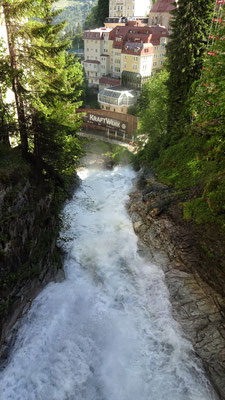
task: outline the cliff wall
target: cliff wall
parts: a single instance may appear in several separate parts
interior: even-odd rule
[[[0,185],[0,215],[1,219],[0,230],[0,350],[0,356],[3,361],[7,354],[7,350],[13,337],[13,330],[16,330],[19,319],[29,307],[31,302],[40,291],[44,285],[55,278],[61,267],[61,255],[56,245],[56,241],[59,229],[59,220],[58,216],[60,207],[63,199],[56,195],[54,191],[54,187],[47,182],[42,181],[37,185],[33,180],[29,174],[22,174],[21,171],[13,171],[13,175],[5,183],[3,179]]]
[[[215,227],[199,227],[183,220],[180,204],[182,198],[167,186],[157,182],[153,174],[148,173],[140,177],[136,190],[130,195],[129,212],[132,217],[134,229],[139,237],[141,242],[145,244],[150,252],[148,256],[157,264],[162,266],[165,273],[165,279],[169,290],[174,316],[180,323],[186,336],[191,340],[196,352],[202,360],[212,382],[221,399],[225,399],[225,302],[224,298],[225,288],[224,245],[223,238]]]

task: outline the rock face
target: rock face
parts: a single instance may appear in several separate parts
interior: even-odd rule
[[[130,201],[128,207],[132,219],[135,232],[150,251],[152,261],[162,266],[169,291],[174,312],[174,317],[180,322],[186,335],[192,342],[196,352],[202,360],[212,382],[221,399],[225,400],[225,303],[224,299],[225,279],[222,266],[223,260],[219,266],[216,258],[203,256],[201,249],[202,238],[198,229],[183,220],[181,211],[175,194],[169,187],[157,182],[153,174],[148,173],[146,177],[142,175],[138,182],[136,191],[130,194]],[[220,247],[219,236],[218,238],[218,247]],[[207,234],[204,242],[207,243]],[[215,265],[211,264],[215,261]]]
[[[26,177],[24,181],[19,181],[12,185],[7,185],[1,184],[0,189],[0,215],[1,219],[0,230],[0,341],[0,357],[3,362],[7,356],[8,348],[13,337],[13,330],[16,330],[16,323],[29,307],[32,301],[46,284],[53,279],[62,279],[62,276],[58,272],[61,267],[61,256],[59,251],[56,246],[56,240],[59,228],[58,209],[53,192],[47,185],[42,184],[37,187]]]

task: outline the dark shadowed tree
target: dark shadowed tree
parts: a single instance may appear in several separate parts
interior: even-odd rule
[[[178,7],[171,12],[173,16],[171,23],[172,33],[170,37],[170,41],[167,47],[167,55],[168,61],[167,66],[169,73],[168,87],[169,93],[168,126],[169,133],[176,132],[182,132],[181,125],[188,120],[189,116],[185,114],[185,104],[187,100],[191,86],[194,81],[198,80],[201,74],[203,63],[203,57],[206,50],[206,45],[212,19],[212,16],[215,0],[179,0]]]

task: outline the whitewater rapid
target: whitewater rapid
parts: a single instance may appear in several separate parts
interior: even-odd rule
[[[66,252],[64,269],[66,278],[62,283],[50,283],[35,300],[20,329],[7,366],[0,374],[0,400],[7,400],[212,400],[216,399],[191,345],[185,338],[179,326],[173,319],[163,272],[158,266],[152,264],[139,255],[136,236],[133,231],[132,224],[126,210],[126,204],[136,173],[128,166],[120,166],[112,170],[103,170],[89,167],[81,169],[80,176],[82,183],[80,188],[66,205],[63,211],[64,224],[59,242]]]

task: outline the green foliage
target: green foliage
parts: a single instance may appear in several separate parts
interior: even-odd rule
[[[168,91],[165,97],[161,99],[157,94],[161,91],[160,87],[150,95],[153,85],[153,80],[145,86],[139,100],[140,114],[140,133],[146,132],[148,136],[147,144],[138,154],[138,159],[145,162],[155,169],[160,180],[175,188],[179,197],[181,192],[184,219],[192,220],[199,224],[213,224],[217,226],[225,233],[225,137],[224,133],[225,117],[225,60],[224,56],[225,52],[225,27],[224,23],[212,25],[211,35],[213,40],[210,48],[206,51],[206,38],[211,25],[211,12],[213,8],[214,2],[180,0],[178,9],[173,12],[174,18],[172,25],[174,30],[167,49],[169,77],[167,83]],[[157,119],[166,127],[166,121],[164,114],[167,109],[169,129],[161,135]],[[224,20],[224,6],[219,17]],[[163,104],[162,113],[160,113],[160,103]],[[155,98],[151,106],[151,97]]]
[[[142,160],[149,162],[159,154],[160,147],[163,140],[166,140],[167,114],[168,91],[166,85],[168,74],[166,70],[163,71],[155,75],[144,85],[138,101],[137,109],[138,107],[139,125],[138,132],[143,135],[144,141],[148,143],[144,145],[144,150],[139,155]]]
[[[206,202],[201,198],[200,198],[195,199],[190,201],[187,201],[184,205],[183,211],[184,219],[190,220],[190,219],[194,220],[197,224],[202,224],[212,222],[210,223],[215,222],[211,211]]]
[[[83,26],[84,28],[84,30],[91,29],[104,25],[105,18],[109,16],[109,0],[98,0],[98,1],[97,5],[92,8],[85,21]]]
[[[167,66],[170,76],[168,83],[169,94],[168,121],[169,132],[171,136],[175,133],[178,138],[183,131],[179,127],[189,120],[189,111],[185,104],[188,98],[192,83],[196,81],[200,77],[203,63],[203,58],[206,48],[206,38],[209,33],[215,0],[206,0],[179,0],[179,7],[172,11],[173,18],[171,22],[172,32],[167,48]]]
[[[84,30],[93,29],[97,27],[98,27],[98,6],[94,6],[91,10],[89,14],[87,16],[83,25]]]
[[[16,148],[11,149],[10,147],[4,144],[0,144],[0,182],[4,185],[8,186],[15,185],[19,182],[21,182],[26,179],[30,172],[30,169],[28,165],[21,157],[20,151]]]
[[[7,25],[10,47],[10,55],[0,62],[4,67],[4,75],[0,83],[6,94],[10,81],[12,81],[12,89],[15,95],[22,152],[24,157],[35,164],[37,176],[43,174],[47,177],[60,181],[60,175],[71,174],[76,166],[79,157],[82,153],[76,133],[80,126],[80,117],[76,110],[81,104],[80,99],[83,82],[83,72],[81,64],[71,55],[67,54],[68,40],[60,40],[60,33],[64,27],[64,23],[55,24],[55,17],[59,15],[60,11],[52,11],[53,0],[39,0],[38,2],[24,1],[4,8]],[[6,126],[6,113],[7,109],[5,104],[4,109],[4,116],[2,125]],[[7,113],[7,121],[8,125],[9,118]],[[35,18],[25,18],[35,16]]]
[[[64,5],[60,2],[58,6],[57,2],[53,5],[56,7],[62,7],[62,9],[60,13],[55,19],[55,23],[57,24],[63,21],[66,21],[66,25],[64,29],[64,33],[69,34],[70,38],[72,38],[76,33],[78,27],[83,25],[87,16],[91,11],[94,3],[95,6],[96,0],[92,3],[88,0],[77,1],[73,0],[75,1],[70,1],[64,4]]]
[[[133,160],[132,153],[131,153],[124,147],[117,145],[113,145],[111,151],[104,154],[108,157],[117,165],[120,164],[125,164],[129,163]]]

